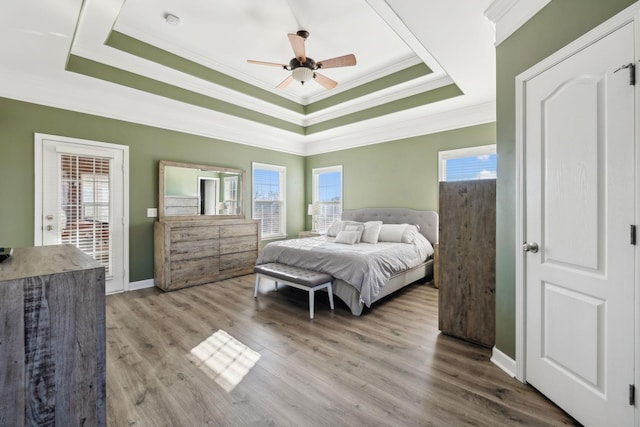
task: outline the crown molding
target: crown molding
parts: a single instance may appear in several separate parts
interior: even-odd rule
[[[169,130],[281,152],[304,156],[318,154],[380,143],[476,125],[495,121],[495,101],[468,106],[465,97],[458,97],[396,113],[335,128],[309,136],[299,135],[248,120],[194,106],[144,92],[136,91],[136,96],[132,97],[132,89],[108,82],[64,72],[40,76],[26,75],[16,70],[0,69],[0,81],[12,83],[0,86],[0,96],[21,101]]]
[[[375,121],[370,120],[328,131],[323,132],[308,141],[305,145],[304,155],[309,156],[398,140],[488,123],[496,122],[496,105],[495,101],[482,102],[469,106],[464,105],[464,101],[459,98],[455,98],[441,102],[437,107],[431,105],[419,107],[407,112],[391,114]],[[442,107],[449,108],[445,111],[441,111]]]
[[[413,55],[402,60],[379,69],[363,77],[353,80],[348,83],[342,83],[332,90],[305,97],[301,100],[303,105],[308,105],[362,85],[401,71],[423,62],[418,57]]]
[[[304,156],[304,136],[230,115],[187,104],[108,82],[66,72],[50,73],[45,76],[27,75],[18,71],[0,68],[0,81],[12,83],[0,85],[0,96],[30,103],[169,130],[235,143]]]
[[[190,75],[119,50],[98,45],[96,46],[75,41],[72,46],[71,53],[78,56],[98,63],[117,68],[162,82],[169,82],[177,87],[197,93],[254,111],[304,127],[334,118],[354,113],[381,105],[388,102],[426,91],[435,89],[453,83],[451,79],[445,75],[432,73],[389,88],[374,92],[328,108],[318,113],[306,115],[272,103]],[[420,62],[413,57],[394,66],[403,69]],[[132,98],[140,95],[142,91],[132,90],[130,94]],[[384,70],[389,72],[391,67]],[[383,74],[374,76],[379,78]],[[399,86],[404,88],[397,90]]]
[[[437,76],[430,74],[429,75],[381,90],[371,94],[356,98],[343,103],[338,106],[307,115],[303,121],[303,126],[307,127],[313,125],[374,107],[405,98],[421,93],[437,89],[454,83],[452,79],[445,75]]]
[[[499,45],[523,25],[550,2],[552,0],[494,0],[486,10],[485,15],[489,20],[493,22],[496,28],[496,37],[495,46]]]

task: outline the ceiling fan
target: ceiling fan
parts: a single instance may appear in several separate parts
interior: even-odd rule
[[[351,54],[320,61],[316,61],[306,55],[304,44],[310,33],[304,30],[300,30],[295,34],[288,34],[289,40],[294,52],[295,57],[290,60],[288,64],[283,64],[251,60],[247,60],[248,63],[263,65],[281,67],[285,70],[292,71],[291,75],[276,86],[280,89],[286,88],[289,84],[295,80],[303,84],[312,79],[328,89],[336,88],[337,82],[316,72],[316,70],[330,68],[350,66],[356,65],[356,60],[355,55]]]

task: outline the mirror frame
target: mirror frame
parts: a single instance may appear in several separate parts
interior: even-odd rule
[[[178,162],[163,160],[159,160],[159,176],[158,174],[159,185],[158,220],[163,221],[195,220],[230,219],[245,219],[245,214],[244,192],[246,175],[245,170],[233,168]],[[169,216],[165,215],[165,169],[167,166],[172,167],[180,167],[194,169],[213,171],[217,171],[223,173],[234,173],[239,175],[242,181],[239,187],[239,199],[240,213],[232,215],[227,214],[217,215],[198,215],[194,216],[188,215],[183,215]]]

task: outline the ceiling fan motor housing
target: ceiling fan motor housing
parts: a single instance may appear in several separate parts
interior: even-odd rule
[[[289,66],[291,70],[295,70],[297,68],[303,67],[307,68],[311,70],[315,70],[317,67],[316,68],[316,63],[312,58],[308,57],[306,57],[306,61],[304,62],[299,61],[297,58],[292,58],[289,63]]]

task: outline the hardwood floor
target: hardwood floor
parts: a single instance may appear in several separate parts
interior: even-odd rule
[[[337,298],[335,311],[331,312],[325,293],[317,294],[315,320],[309,320],[307,292],[282,286],[278,292],[263,285],[258,298],[253,298],[254,274],[164,294],[156,288],[107,296],[107,422],[109,426],[456,426],[577,425],[570,417],[533,389],[511,378],[490,362],[490,350],[440,334],[437,327],[438,290],[427,284],[414,284],[381,301],[361,317],[355,317]]]

